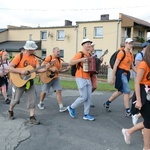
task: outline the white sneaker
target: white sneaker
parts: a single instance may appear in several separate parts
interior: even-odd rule
[[[61,107],[59,110],[59,112],[65,112],[67,109],[67,107]]]
[[[126,130],[127,129],[122,129],[122,133],[124,137],[124,139],[126,143],[126,144],[130,144],[130,140],[131,136],[129,134]]]
[[[134,115],[132,115],[132,122],[134,126],[137,124],[138,120],[138,115],[136,114]]]
[[[44,104],[43,103],[39,103],[38,106],[39,109],[43,110],[44,108]]]

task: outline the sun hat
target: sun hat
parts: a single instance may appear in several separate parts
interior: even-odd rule
[[[34,41],[26,41],[25,45],[22,47],[26,50],[34,50],[38,48],[38,47]]]
[[[127,38],[125,41],[125,43],[128,43],[133,42],[133,39],[131,38]]]
[[[92,41],[91,41],[87,38],[82,40],[82,44],[80,45],[82,45],[88,42],[92,43]]]
[[[91,46],[95,46],[95,42],[94,44],[92,41]]]

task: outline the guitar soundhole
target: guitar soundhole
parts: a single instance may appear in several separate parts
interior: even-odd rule
[[[55,74],[54,72],[50,72],[52,73],[48,76],[51,78],[52,78],[56,75]]]

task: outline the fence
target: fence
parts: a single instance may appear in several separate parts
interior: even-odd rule
[[[108,65],[103,64],[100,69],[100,73],[99,71],[98,77],[103,79],[107,79],[108,71]]]
[[[98,75],[98,78],[105,79],[107,79],[108,71],[108,65],[105,65],[103,64],[100,69],[100,71]],[[71,75],[71,74],[70,70],[64,73],[60,73],[63,74]]]

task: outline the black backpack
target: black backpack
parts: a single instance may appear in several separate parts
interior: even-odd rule
[[[117,54],[118,54],[120,50],[119,50],[115,52],[114,52],[110,58],[109,63],[112,69],[113,69],[117,56]],[[126,54],[125,51],[126,50],[122,50],[124,53],[124,55],[120,61],[120,62],[119,65],[123,59],[124,59]]]
[[[80,68],[81,67],[81,63],[77,63],[79,64],[72,65],[71,68],[71,75],[74,76],[75,76],[76,72],[76,70]],[[84,57],[84,54],[81,50],[80,52],[81,54],[81,58]]]

